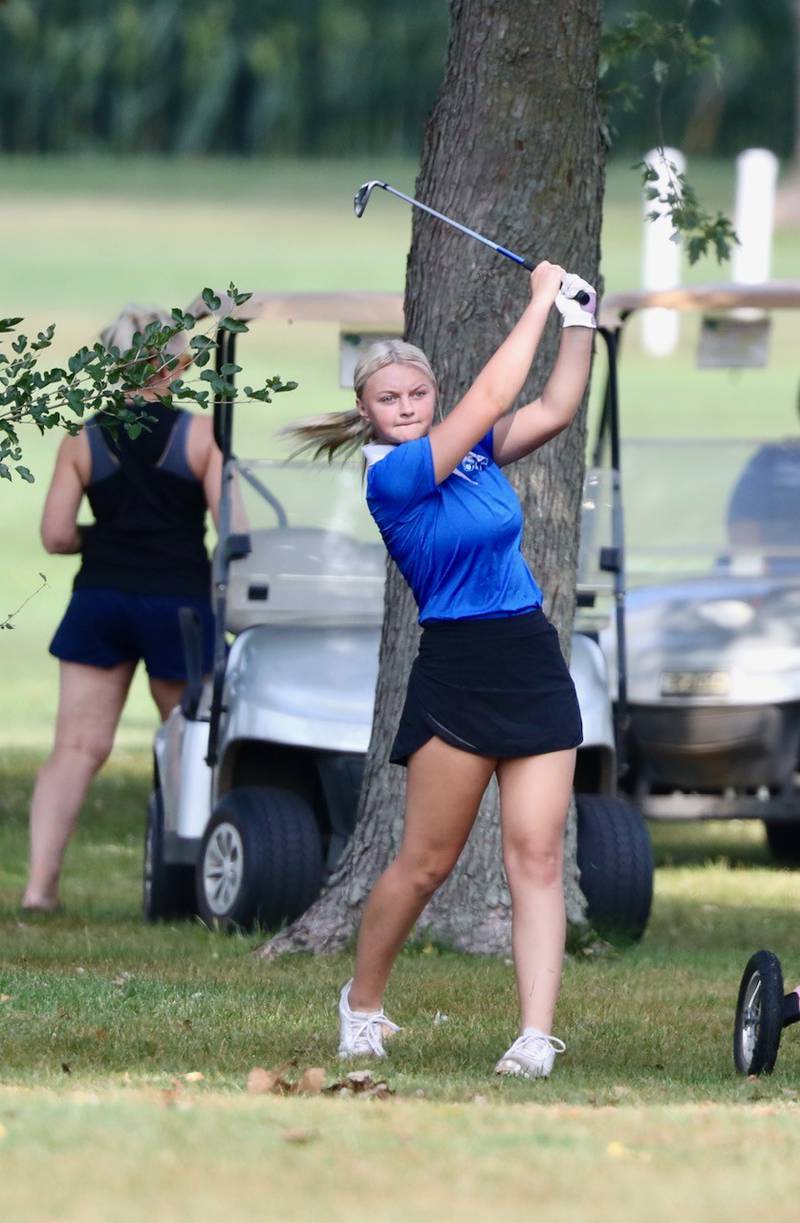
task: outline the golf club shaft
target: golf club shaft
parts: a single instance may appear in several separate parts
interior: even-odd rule
[[[532,273],[535,267],[531,262],[507,248],[496,243],[479,233],[392,187],[388,183],[381,181],[375,184],[408,203],[426,212],[466,235],[473,238],[491,249],[495,252],[509,259]],[[583,305],[589,301],[588,295],[582,290],[575,294],[574,300]]]
[[[497,253],[502,255],[531,272],[535,269],[532,263],[514,252],[494,242],[466,226],[448,217],[429,206],[405,194],[385,183],[380,183],[382,187],[399,198],[441,220],[464,234],[477,240]]]

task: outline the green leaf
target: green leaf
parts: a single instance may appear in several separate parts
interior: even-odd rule
[[[274,387],[275,392],[278,393],[289,392],[297,389],[299,384],[295,381],[288,381],[290,382],[282,383]]]
[[[35,478],[28,468],[22,465],[16,465],[15,469],[20,477],[22,479],[26,482],[33,484],[35,482]]]
[[[215,294],[211,288],[204,288],[201,295],[203,301],[210,311],[214,312],[219,309],[221,305],[221,298]]]
[[[232,333],[244,333],[248,331],[248,327],[243,321],[235,319],[231,316],[227,316],[220,321],[219,327]]]
[[[23,316],[0,319],[0,333],[13,331],[17,325],[23,321]]]
[[[242,371],[242,367],[236,363],[226,362],[221,367],[221,373],[226,376],[232,376]]]
[[[11,481],[12,477],[11,473],[8,467],[5,463],[0,462],[0,478],[5,479]]]

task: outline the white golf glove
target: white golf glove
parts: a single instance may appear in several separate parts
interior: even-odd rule
[[[596,289],[576,274],[567,274],[562,282],[561,289],[555,299],[555,305],[562,317],[562,327],[579,326],[595,329],[597,325],[595,315],[597,300]],[[588,296],[588,301],[582,304],[574,298],[580,291]]]

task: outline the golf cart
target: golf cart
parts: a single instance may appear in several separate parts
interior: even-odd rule
[[[370,739],[383,609],[386,552],[364,503],[361,462],[336,464],[242,460],[233,453],[234,404],[217,397],[214,427],[224,462],[218,543],[212,568],[216,644],[213,683],[204,685],[200,670],[199,628],[187,612],[181,618],[190,680],[181,703],[155,735],[154,789],[149,802],[144,871],[144,912],[148,921],[198,914],[207,924],[229,929],[276,925],[300,915],[312,902],[337,863],[354,826],[364,762]],[[591,921],[599,928],[638,939],[646,927],[652,896],[652,861],[647,827],[631,803],[616,796],[617,756],[606,664],[592,629],[573,636],[571,665],[586,734],[577,764],[578,858]],[[402,332],[402,298],[387,294],[261,294],[237,309],[240,319],[346,323],[341,335],[351,368],[360,341]],[[601,584],[613,595],[607,556],[585,541],[596,539],[614,491],[606,476],[590,472],[579,597],[590,616]],[[217,368],[234,361],[235,334],[218,332]],[[232,505],[248,497],[246,531],[232,518]]]
[[[625,484],[627,593],[625,633],[628,645],[618,669],[618,635],[606,629],[599,637],[612,678],[619,672],[623,685],[617,697],[617,717],[628,765],[624,787],[649,819],[762,819],[775,857],[800,863],[800,533],[800,438],[727,438],[625,438],[618,458]],[[739,408],[742,422],[764,415],[771,404],[795,399],[796,372],[779,391],[772,366],[769,379],[748,371],[766,365],[771,328],[784,345],[786,371],[793,370],[796,339],[780,320],[788,309],[800,310],[800,281],[755,285],[715,285],[613,295],[604,301],[599,321],[609,349],[610,373],[594,462],[609,443],[611,421],[618,428],[619,400],[617,360],[623,331],[637,312],[652,308],[681,312],[698,324],[698,365],[704,370],[723,369],[722,375],[683,373],[679,357],[674,358],[674,378],[725,378],[720,400],[705,396],[703,418],[715,433],[714,412]],[[650,405],[659,392],[650,365],[641,368],[640,412],[659,419]],[[686,410],[674,400],[666,406],[671,416]]]

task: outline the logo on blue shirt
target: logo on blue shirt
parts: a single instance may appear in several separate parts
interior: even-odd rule
[[[487,468],[489,463],[488,457],[478,452],[470,451],[464,457],[456,470],[460,473],[464,473],[467,476],[476,475]]]

